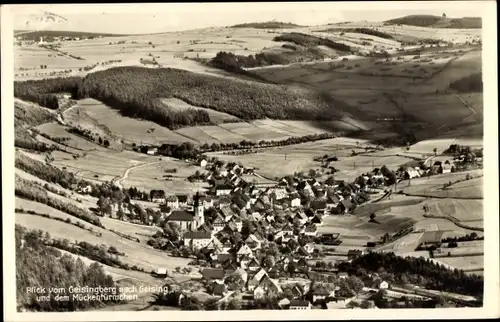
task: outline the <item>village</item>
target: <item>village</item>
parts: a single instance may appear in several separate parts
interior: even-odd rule
[[[247,179],[255,175],[255,170],[236,163],[225,163],[215,158],[201,157],[188,161],[206,170],[197,172],[190,179],[209,183],[210,189],[191,195],[169,195],[165,190],[150,190],[148,200],[159,205],[160,211],[138,220],[125,203],[112,205],[122,220],[163,227],[163,233],[158,233],[148,241],[149,245],[169,252],[174,256],[193,258],[192,264],[199,267],[204,286],[211,295],[220,297],[219,303],[237,302],[241,305],[265,300],[276,299],[273,303],[282,309],[301,310],[315,308],[378,307],[372,299],[375,295],[382,299],[390,292],[408,297],[408,288],[402,294],[396,285],[392,285],[377,274],[371,274],[363,279],[338,268],[366,254],[377,251],[379,246],[413,232],[413,227],[408,227],[391,236],[380,236],[380,241],[370,242],[362,248],[354,247],[348,251],[345,259],[327,263],[323,259],[331,250],[327,248],[342,244],[342,235],[338,233],[317,233],[327,216],[349,216],[354,209],[365,204],[391,198],[398,185],[415,178],[465,170],[482,165],[481,154],[459,146],[449,147],[454,155],[444,162],[436,161],[427,167],[422,160],[419,166],[402,166],[396,171],[390,171],[387,167],[377,168],[359,177],[353,182],[336,180],[332,174],[324,180],[302,174],[283,178],[273,185],[261,187]],[[170,273],[164,268],[160,267],[151,274],[165,279]],[[439,237],[427,237],[423,245],[436,245],[442,241]],[[178,305],[185,296],[182,291],[176,290]],[[379,212],[375,212],[365,219],[372,221]],[[179,268],[179,272],[193,271],[193,268]],[[422,300],[422,295],[414,295],[414,299]],[[400,302],[401,307],[406,307],[404,301]]]

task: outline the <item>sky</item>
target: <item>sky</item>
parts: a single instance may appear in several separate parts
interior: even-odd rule
[[[195,3],[113,4],[63,4],[41,5],[14,5],[9,7],[13,15],[14,29],[26,29],[26,21],[33,21],[33,17],[42,15],[46,11],[65,17],[68,22],[55,26],[45,25],[43,29],[129,34],[151,33],[175,31],[212,27],[228,26],[241,23],[270,21],[275,20],[285,22],[290,22],[302,25],[318,25],[343,21],[381,21],[412,14],[423,14],[440,15],[445,12],[448,17],[482,16],[482,10],[481,1],[436,1],[408,2],[391,1],[387,2],[298,2],[286,3],[282,2],[254,3]]]

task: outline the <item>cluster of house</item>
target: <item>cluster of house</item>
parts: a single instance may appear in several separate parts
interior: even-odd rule
[[[360,184],[336,180],[332,176],[323,182],[316,179],[305,179],[289,177],[281,179],[276,185],[264,188],[258,188],[246,179],[251,171],[232,163],[221,166],[205,165],[208,172],[203,178],[212,186],[205,195],[197,193],[191,202],[186,195],[166,196],[162,190],[151,191],[151,200],[162,204],[169,212],[165,214],[165,222],[175,223],[182,232],[182,244],[197,253],[203,252],[207,268],[202,270],[203,277],[216,295],[223,295],[227,293],[227,283],[224,282],[228,275],[237,272],[244,282],[240,290],[248,293],[255,299],[269,294],[283,292],[275,279],[280,276],[280,272],[289,271],[289,265],[294,265],[294,271],[306,272],[310,270],[308,262],[313,256],[315,249],[313,241],[320,240],[317,227],[322,225],[326,216],[346,213],[369,199],[365,189],[370,186],[377,187],[384,184],[384,178],[378,170],[370,174],[366,183]],[[259,255],[271,240],[278,245],[287,245],[290,251],[286,253],[278,253],[275,257],[275,263],[270,267],[264,263],[264,259]],[[320,297],[333,297],[333,291],[312,290],[312,301],[304,301],[303,293],[288,304],[291,309],[306,309]],[[362,255],[363,251],[353,250],[348,254],[350,259]],[[209,208],[215,209],[208,218],[205,214]],[[339,234],[328,234],[333,239],[339,238]]]
[[[411,179],[421,177],[432,173],[435,174],[439,174],[450,173],[455,171],[455,166],[449,160],[443,161],[445,162],[439,161],[435,161],[430,167],[426,169],[422,169],[419,167],[406,167],[398,173],[402,179]]]

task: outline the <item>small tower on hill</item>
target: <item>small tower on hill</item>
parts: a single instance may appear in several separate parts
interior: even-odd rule
[[[194,219],[196,223],[196,227],[199,227],[203,225],[205,221],[204,220],[204,209],[199,192],[197,192],[194,198]]]

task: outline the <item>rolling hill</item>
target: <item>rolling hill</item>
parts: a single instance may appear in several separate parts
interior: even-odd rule
[[[52,30],[32,30],[34,31],[26,30],[23,31],[19,30],[18,31],[14,31],[14,35],[23,38],[23,40],[27,40],[38,41],[42,36],[46,40],[53,38],[60,37],[80,38],[78,39],[86,38],[91,38],[110,37],[114,37],[127,36],[124,34],[94,33],[74,31]]]
[[[477,17],[449,18],[437,16],[429,15],[410,15],[404,17],[392,19],[385,22],[386,24],[395,25],[404,25],[424,27],[435,28],[442,28],[465,29],[482,29],[482,22],[481,18]]]

